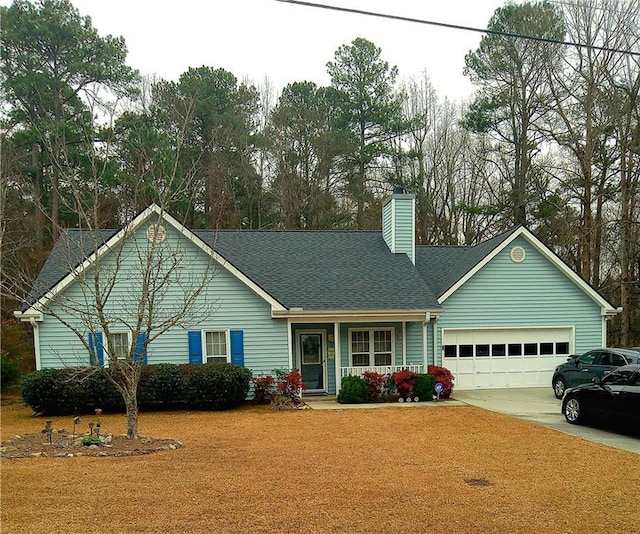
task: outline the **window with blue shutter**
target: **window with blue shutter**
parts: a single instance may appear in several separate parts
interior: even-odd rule
[[[147,365],[147,352],[145,349],[143,352],[144,345],[146,338],[146,333],[140,333],[137,338],[135,350],[134,355],[134,361],[137,362],[140,358],[142,353],[142,361],[143,365]]]
[[[230,333],[231,357],[231,363],[241,366],[244,366],[244,357],[243,334],[243,330],[231,330]]]
[[[101,332],[94,333],[89,331],[88,340],[91,354],[90,355],[90,365],[95,365],[104,366],[104,360],[103,337]]]
[[[202,346],[201,331],[188,331],[188,341],[189,363],[192,364],[202,364],[203,362]]]

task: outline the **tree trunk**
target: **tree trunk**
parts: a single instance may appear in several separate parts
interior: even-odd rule
[[[135,391],[126,391],[124,395],[123,395],[125,403],[127,424],[127,439],[138,439],[138,412],[137,395]]]

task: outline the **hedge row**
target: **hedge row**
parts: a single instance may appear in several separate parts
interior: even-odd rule
[[[219,410],[235,408],[244,402],[249,391],[252,374],[249,369],[228,363],[215,363],[203,365],[185,365],[165,364],[143,366],[137,393],[139,408],[143,410],[164,409],[182,409],[187,408]],[[48,369],[36,371],[25,376],[22,382],[22,398],[36,412],[45,415],[63,415],[93,413],[96,407],[111,413],[124,411],[124,402],[122,396],[108,375],[108,369],[87,374],[88,368]]]

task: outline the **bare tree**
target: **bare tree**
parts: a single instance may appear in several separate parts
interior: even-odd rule
[[[79,379],[88,373],[104,372],[122,395],[126,409],[127,436],[132,439],[138,438],[138,413],[137,390],[146,354],[152,343],[168,331],[193,325],[215,312],[215,301],[204,296],[215,275],[215,264],[213,258],[214,237],[207,243],[195,237],[161,207],[185,184],[177,170],[164,176],[164,186],[155,190],[155,204],[129,220],[127,211],[118,212],[123,228],[118,231],[105,229],[105,200],[111,198],[110,181],[106,179],[114,163],[112,136],[108,135],[98,142],[90,142],[90,173],[79,177],[65,162],[67,156],[63,141],[49,135],[46,142],[59,144],[49,151],[61,157],[52,161],[69,194],[64,197],[65,208],[76,215],[78,229],[63,230],[48,261],[57,263],[56,267],[61,274],[70,273],[52,288],[36,286],[28,296],[22,297],[27,314],[17,313],[23,319],[33,314],[59,321],[81,344],[93,365],[82,370]],[[3,291],[16,289],[3,285]]]

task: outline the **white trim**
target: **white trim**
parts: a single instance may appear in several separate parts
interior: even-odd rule
[[[39,311],[45,304],[71,284],[75,279],[79,275],[92,265],[97,258],[109,252],[115,245],[129,234],[135,231],[153,214],[158,215],[195,245],[209,255],[221,266],[270,304],[273,311],[286,311],[285,307],[231,264],[222,256],[215,251],[212,245],[207,244],[194,233],[157,205],[153,204],[142,212],[123,228],[117,232],[78,266],[69,273],[34,304],[20,315],[33,315],[41,312]]]
[[[206,348],[206,333],[225,333],[226,353],[226,363],[230,363],[231,361],[230,333],[230,329],[226,328],[207,328],[201,330],[202,361],[203,365],[207,363],[207,357],[219,357],[221,356],[213,356],[215,355],[208,356]]]
[[[336,396],[339,392],[341,387],[341,354],[340,331],[340,322],[334,322],[334,340],[335,362],[335,366]]]
[[[443,303],[497,255],[516,239],[522,236],[548,260],[594,301],[601,307],[603,314],[608,315],[615,315],[621,312],[622,308],[615,308],[600,295],[564,262],[530,232],[526,228],[521,226],[517,229],[506,239],[479,262],[463,277],[438,299],[439,304]]]
[[[288,359],[288,365],[289,369],[293,369],[293,355],[292,332],[292,320],[287,318],[287,337]]]
[[[35,358],[35,362],[36,370],[42,370],[41,359],[40,341],[39,324],[33,317],[31,323],[33,334],[34,346]]]
[[[287,318],[302,322],[310,323],[319,322],[335,322],[337,318],[341,322],[399,322],[403,321],[412,322],[421,322],[425,321],[427,317],[433,317],[442,313],[442,309],[430,310],[378,310],[374,311],[364,310],[307,310],[294,309],[281,311],[272,310],[272,318]]]
[[[415,266],[416,263],[416,211],[415,196],[412,200],[412,255],[410,259]]]
[[[390,201],[391,205],[391,244],[390,251],[395,254],[396,250],[396,200],[393,196]]]
[[[126,354],[124,358],[116,358],[121,361],[126,361],[131,351],[132,345],[132,331],[128,329],[116,329],[109,332],[109,336],[116,335],[125,334],[127,337],[127,347]],[[109,340],[107,335],[103,331],[102,333],[103,339],[102,343],[103,355],[103,366],[107,369],[112,358],[109,352]]]
[[[407,362],[407,352],[406,347],[407,349],[406,334],[406,321],[402,321],[402,343],[403,353],[402,357],[403,365],[406,366]]]

